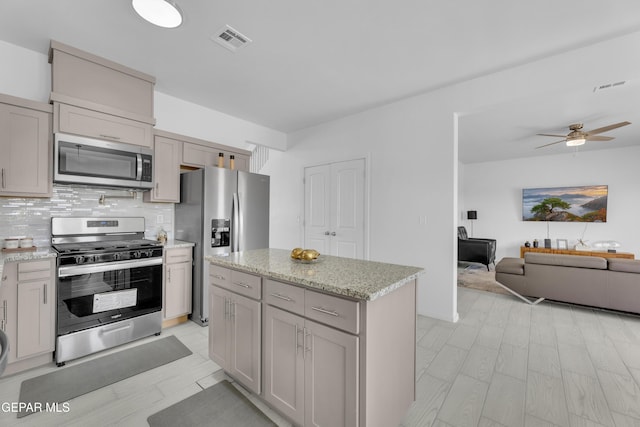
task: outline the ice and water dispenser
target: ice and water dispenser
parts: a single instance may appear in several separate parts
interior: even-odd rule
[[[211,247],[226,247],[230,246],[230,219],[212,219],[211,232]]]

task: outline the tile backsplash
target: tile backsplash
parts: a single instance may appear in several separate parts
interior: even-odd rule
[[[174,203],[143,203],[141,191],[135,192],[135,198],[110,198],[121,196],[126,197],[130,195],[128,190],[113,189],[84,186],[54,184],[52,198],[0,198],[0,246],[3,246],[3,239],[7,237],[33,237],[35,246],[46,246],[50,245],[51,217],[103,217],[107,216],[118,217],[145,217],[145,237],[149,239],[155,239],[159,230],[164,229],[170,239],[174,237],[173,229],[174,225]],[[102,195],[107,196],[102,204],[98,203]]]

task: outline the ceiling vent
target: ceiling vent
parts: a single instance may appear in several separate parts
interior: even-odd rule
[[[597,86],[594,87],[593,92],[596,93],[601,91],[610,89],[623,86],[629,83],[628,81],[620,81],[613,83],[609,83]]]
[[[215,41],[219,44],[231,51],[234,52],[252,42],[252,40],[247,37],[231,27],[226,24],[224,27],[211,36],[211,39]]]

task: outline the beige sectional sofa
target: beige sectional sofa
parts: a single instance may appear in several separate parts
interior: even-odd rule
[[[503,258],[496,266],[496,281],[521,295],[635,313],[640,313],[640,260],[540,253],[527,252],[524,258]]]

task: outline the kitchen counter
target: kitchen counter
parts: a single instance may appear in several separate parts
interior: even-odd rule
[[[54,250],[47,246],[43,247],[38,247],[36,251],[10,252],[0,252],[0,276],[2,275],[3,269],[4,264],[9,262],[22,261],[26,261],[38,259],[49,258],[54,258],[58,255]]]
[[[362,300],[372,301],[391,292],[407,283],[412,281],[423,272],[423,268],[324,255],[320,255],[316,262],[306,263],[296,261],[290,258],[290,251],[281,249],[260,249],[232,253],[228,256],[206,256],[206,260],[214,264],[293,283],[334,294]]]
[[[191,247],[195,246],[195,243],[191,242],[184,241],[171,239],[166,241],[163,245],[164,248],[169,249],[185,247]]]

